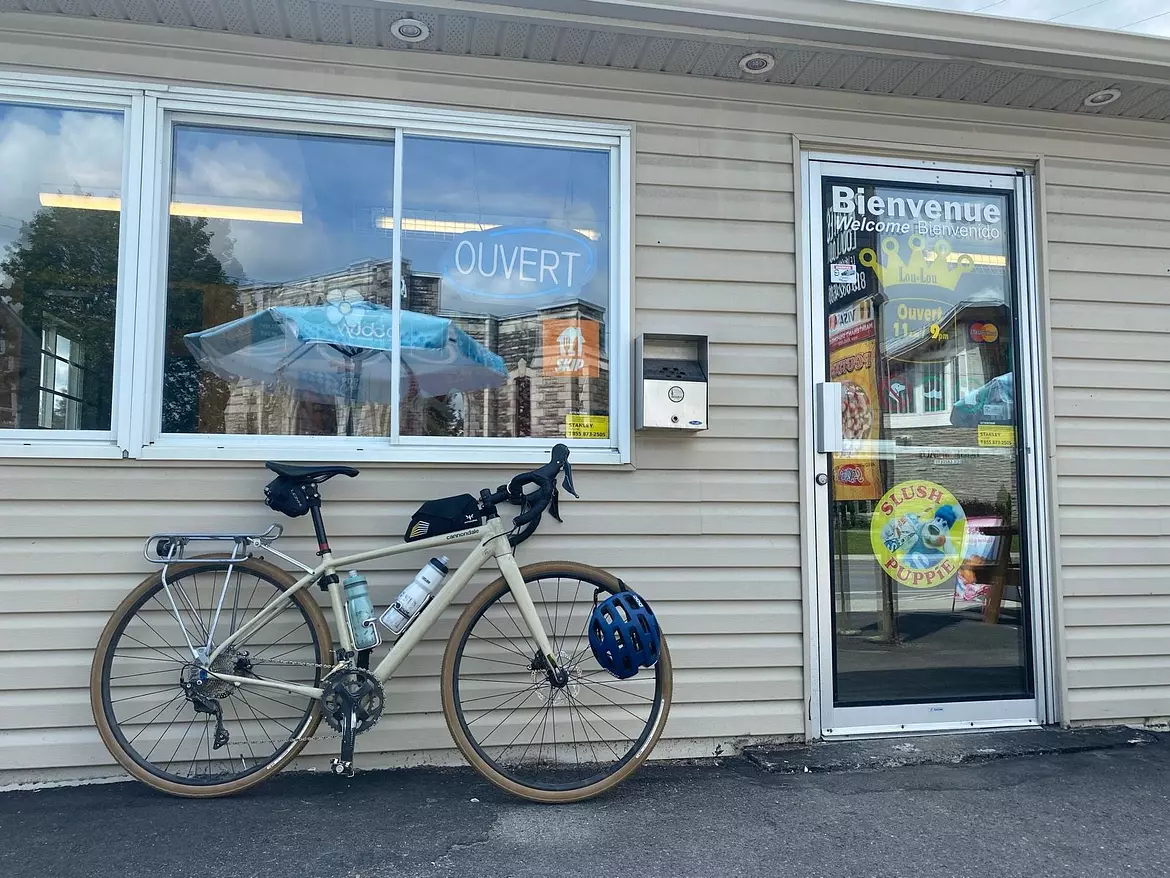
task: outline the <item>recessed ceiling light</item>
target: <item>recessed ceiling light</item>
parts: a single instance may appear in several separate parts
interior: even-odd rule
[[[1083,103],[1085,107],[1094,108],[1104,107],[1115,102],[1121,98],[1122,94],[1121,90],[1116,88],[1108,88],[1110,89],[1101,90],[1089,95],[1084,99]]]
[[[402,41],[409,43],[416,43],[424,41],[431,35],[430,27],[423,22],[416,19],[404,18],[394,22],[391,27],[391,32],[393,36]]]
[[[738,65],[743,72],[750,74],[761,75],[771,72],[776,67],[776,58],[771,54],[760,52],[755,52],[746,55],[741,58]]]

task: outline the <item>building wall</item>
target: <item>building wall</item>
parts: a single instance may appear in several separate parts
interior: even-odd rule
[[[1163,408],[1170,306],[1158,303],[1166,288],[1170,134],[1158,126],[660,76],[331,47],[15,15],[0,19],[0,59],[23,69],[47,69],[67,58],[73,73],[244,88],[269,88],[491,110],[628,121],[636,124],[635,331],[705,333],[711,337],[711,430],[696,437],[638,435],[633,468],[581,470],[577,480],[584,499],[565,505],[566,525],[551,523],[521,550],[521,561],[565,557],[608,566],[653,600],[670,635],[676,666],[675,704],[659,755],[708,753],[748,736],[802,736],[807,722],[799,519],[799,343],[793,141],[894,150],[913,144],[950,158],[976,148],[1001,159],[1046,160],[1049,252],[1058,512],[1068,654],[1068,718],[1075,721],[1170,715],[1170,555],[1159,538],[1167,522],[1159,489],[1170,476]],[[91,649],[111,608],[148,569],[140,555],[142,536],[159,529],[261,528],[272,518],[260,501],[265,475],[259,464],[33,461],[0,464],[4,528],[0,540],[0,767],[0,778],[112,773],[90,718],[86,688]],[[327,487],[327,516],[337,546],[361,551],[398,536],[415,505],[431,497],[498,484],[508,471],[436,466],[367,466],[360,479]],[[359,742],[364,765],[448,757],[450,742],[439,709],[437,670],[448,622],[436,627],[391,687],[389,716]],[[369,569],[376,603],[386,604],[410,571]],[[304,519],[293,522],[284,549],[312,556]]]
[[[697,107],[676,120],[657,120],[646,103],[584,113],[643,121],[638,146],[636,329],[711,334],[712,430],[699,437],[638,437],[634,469],[580,468],[575,479],[583,500],[563,503],[564,526],[550,520],[519,552],[521,563],[554,558],[577,559],[610,568],[653,601],[668,633],[676,667],[675,700],[662,753],[708,754],[744,736],[804,735],[800,559],[796,502],[797,402],[791,143],[787,134],[710,129]],[[67,774],[112,772],[91,720],[86,687],[91,651],[109,611],[149,569],[140,555],[144,536],[161,528],[183,530],[262,529],[274,516],[261,503],[267,473],[260,464],[6,462],[0,468],[5,525],[0,545],[0,766],[14,778],[64,766]],[[329,482],[325,513],[336,551],[365,550],[400,538],[412,511],[425,499],[500,485],[515,469],[366,466],[360,479]],[[360,765],[387,764],[427,750],[426,759],[445,759],[452,746],[440,709],[437,669],[455,611],[448,612],[391,685],[388,714],[360,743]],[[408,557],[366,567],[376,604],[386,606],[424,558]],[[400,100],[431,101],[430,88],[381,73],[380,96]],[[90,61],[113,72],[152,47],[95,50]],[[232,75],[236,85],[257,84],[278,44],[257,43],[248,74]],[[310,559],[314,548],[307,519],[297,519],[283,548]],[[494,110],[502,92],[517,98],[512,85],[469,94],[459,103]],[[353,94],[347,71],[339,69],[312,88]],[[534,103],[529,110],[563,111],[563,97]],[[204,80],[215,76],[215,54],[200,59]],[[18,48],[5,36],[0,57],[11,58]],[[313,745],[317,752],[333,754],[336,741]],[[155,74],[176,70],[160,57]],[[291,44],[278,51],[314,53]]]
[[[1066,630],[1070,717],[1088,721],[1164,721],[1170,714],[1170,527],[1165,492],[1170,485],[1170,147],[1151,143],[1145,151],[1124,150],[1111,161],[1098,156],[1054,158],[1047,163],[1049,185],[1047,190],[1056,457]]]

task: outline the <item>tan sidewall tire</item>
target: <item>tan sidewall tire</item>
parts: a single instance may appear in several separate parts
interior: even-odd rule
[[[181,797],[204,798],[224,796],[240,792],[263,782],[286,766],[308,744],[307,740],[294,745],[272,764],[240,780],[217,785],[195,786],[177,784],[155,776],[138,764],[120,746],[106,717],[101,695],[102,672],[105,656],[117,627],[124,616],[145,593],[159,584],[161,575],[157,573],[146,578],[122,602],[109,619],[98,642],[91,668],[90,683],[91,707],[97,728],[104,744],[120,765],[136,778],[154,789]],[[304,609],[326,654],[325,662],[332,647],[332,637],[325,616],[307,588],[295,594],[293,600]],[[280,584],[286,590],[297,581],[290,574],[262,559],[251,558],[235,567],[239,570],[252,570]],[[196,557],[187,563],[172,566],[169,577],[173,579],[188,571],[204,567]],[[321,717],[319,702],[314,708],[305,735],[306,739],[314,734]]]
[[[481,758],[466,734],[459,720],[454,699],[454,674],[457,652],[465,633],[483,606],[493,599],[506,583],[502,575],[479,592],[466,607],[455,625],[446,647],[441,674],[442,706],[448,728],[461,753],[476,770],[494,785],[519,797],[542,803],[570,803],[594,797],[614,787],[628,777],[644,763],[656,745],[666,724],[671,703],[673,679],[671,660],[664,636],[658,666],[664,671],[662,686],[662,705],[656,726],[639,754],[614,774],[590,786],[568,791],[544,791],[523,786],[502,775]],[[619,587],[618,579],[606,571],[580,563],[551,561],[521,567],[521,572],[526,582],[549,575],[576,576],[608,584],[616,591]]]

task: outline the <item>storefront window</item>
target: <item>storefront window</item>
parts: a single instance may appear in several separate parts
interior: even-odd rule
[[[183,126],[174,127],[168,251],[167,328],[162,416],[163,433],[389,436],[391,345],[387,332],[365,344],[351,343],[343,334],[358,300],[386,312],[392,309],[392,259],[390,234],[375,221],[392,208],[393,142],[379,139]]]
[[[403,436],[457,436],[609,439],[609,382],[608,333],[610,213],[610,151],[429,138],[407,138],[404,145],[403,256],[404,383],[400,410]],[[407,324],[428,326],[440,319],[451,339],[441,362],[427,351],[409,349]]]
[[[394,384],[393,142],[375,139],[176,126],[170,200],[167,342],[162,420],[164,433],[391,437]],[[407,138],[404,157],[397,377],[401,436],[609,439],[609,377],[608,346],[610,169],[609,152],[433,138]]]
[[[0,164],[5,179],[0,189],[0,430],[107,431],[111,429],[118,277],[124,117],[119,113],[0,103]]]
[[[598,462],[628,461],[629,418],[610,418],[625,389],[609,372],[627,366],[628,203],[628,127],[513,119],[266,94],[148,94],[135,86],[96,82],[46,88],[0,74],[0,212],[0,453],[32,456],[201,458],[213,452],[247,460],[280,455],[309,460],[347,452],[368,459],[510,461],[564,439]]]

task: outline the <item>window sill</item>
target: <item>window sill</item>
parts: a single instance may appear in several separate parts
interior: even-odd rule
[[[546,462],[555,439],[520,446],[482,445],[409,445],[367,447],[346,443],[283,443],[268,438],[262,441],[233,443],[213,442],[169,442],[146,446],[137,454],[128,454],[110,440],[0,439],[0,461],[26,459],[55,460],[120,460],[128,458],[159,462],[206,461],[260,462],[270,460],[282,460],[312,463],[331,463],[469,465],[534,465]],[[569,441],[573,463],[581,465],[624,466],[632,462],[617,449],[584,446]]]
[[[544,443],[521,446],[482,445],[478,446],[434,445],[407,445],[367,447],[346,443],[282,443],[269,439],[262,442],[232,443],[196,442],[167,442],[144,447],[138,457],[143,460],[162,461],[255,461],[282,460],[312,463],[344,463],[523,465],[547,463],[550,448],[558,441],[551,439]],[[621,465],[630,463],[617,449],[582,447],[567,443],[571,449],[572,463],[583,465]]]
[[[116,460],[124,458],[123,450],[108,440],[82,441],[64,441],[48,439],[22,440],[0,439],[0,459],[91,459]]]

